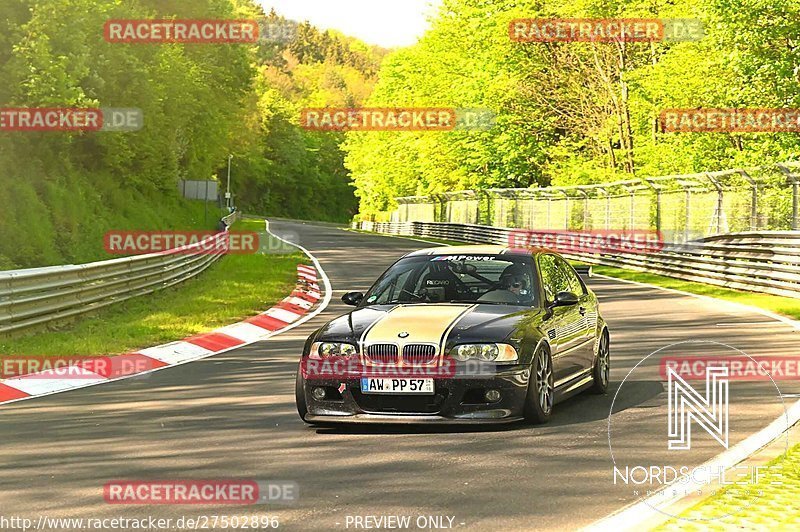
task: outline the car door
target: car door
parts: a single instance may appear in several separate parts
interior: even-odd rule
[[[581,345],[578,349],[580,356],[580,364],[583,369],[587,369],[592,367],[594,360],[594,350],[596,331],[597,313],[596,302],[572,266],[570,266],[562,257],[556,257],[557,266],[562,270],[569,286],[569,291],[579,296],[578,315],[576,318],[580,322],[581,335],[583,339]]]
[[[582,350],[586,341],[584,317],[580,312],[580,305],[553,308],[551,317],[542,324],[549,338],[552,351],[554,374],[554,379],[556,386],[568,381],[582,371],[584,363],[584,354]],[[541,273],[545,304],[550,305],[555,299],[556,293],[573,290],[567,272],[560,266],[558,257],[551,254],[545,254],[539,256],[539,268]]]

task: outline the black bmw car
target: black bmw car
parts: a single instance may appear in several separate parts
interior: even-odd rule
[[[305,345],[296,381],[296,403],[301,418],[308,423],[352,422],[459,423],[528,421],[536,424],[548,421],[555,403],[586,389],[603,394],[609,385],[609,331],[599,312],[597,299],[572,266],[557,254],[546,250],[519,250],[493,246],[461,246],[426,249],[408,254],[391,266],[366,294],[351,292],[344,295],[343,301],[357,308],[331,321],[310,335]]]

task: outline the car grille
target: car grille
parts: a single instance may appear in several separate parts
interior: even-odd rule
[[[404,362],[413,365],[426,365],[435,361],[437,348],[433,345],[425,344],[410,344],[403,347],[403,358]]]
[[[366,347],[366,355],[369,361],[375,364],[388,365],[397,365],[399,350],[397,345],[391,344],[374,344]]]
[[[429,415],[440,413],[449,394],[448,390],[437,386],[436,394],[432,396],[417,396],[405,395],[401,396],[385,395],[362,394],[359,388],[351,388],[351,393],[356,403],[364,412],[380,414],[401,414],[414,415],[425,414]]]

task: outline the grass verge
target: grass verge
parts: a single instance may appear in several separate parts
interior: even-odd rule
[[[177,286],[154,294],[133,299],[100,311],[61,330],[38,333],[34,335],[0,341],[0,357],[12,355],[53,356],[88,356],[118,354],[173,341],[204,332],[239,321],[267,309],[290,293],[296,282],[296,265],[309,259],[298,252],[286,254],[227,255],[200,275]],[[234,230],[264,232],[263,221],[247,219],[237,223]],[[278,249],[277,245],[268,249]]]
[[[786,297],[735,290],[701,283],[681,280],[649,273],[640,272],[613,267],[603,266],[593,266],[593,270],[596,274],[658,286],[716,298],[759,308],[794,319],[800,319],[800,300]]]

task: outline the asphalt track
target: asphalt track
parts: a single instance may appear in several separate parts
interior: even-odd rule
[[[612,331],[612,387],[608,396],[581,395],[557,406],[550,424],[538,427],[517,425],[493,429],[382,427],[312,428],[301,422],[295,411],[293,389],[298,357],[304,340],[318,325],[348,309],[338,299],[346,290],[365,289],[397,256],[426,245],[411,240],[353,233],[334,227],[276,221],[270,225],[274,233],[293,235],[319,259],[333,286],[333,303],[316,318],[273,339],[154,374],[0,407],[0,517],[24,516],[36,520],[41,516],[87,518],[276,515],[283,530],[345,530],[349,516],[412,516],[451,516],[456,529],[572,529],[589,524],[637,499],[613,488],[607,434],[612,396],[631,368],[650,352],[675,342],[698,339],[724,342],[753,355],[792,355],[798,343],[795,329],[758,314],[739,311],[714,302],[608,280],[593,279],[591,285],[601,299],[601,309]],[[105,504],[101,486],[111,480],[222,479],[296,480],[300,488],[300,500],[292,506],[122,506]],[[648,406],[665,391],[656,369],[629,377],[615,405],[613,419],[621,441],[631,448],[648,448],[648,442],[665,431],[666,420],[648,417]],[[776,417],[770,406],[754,404],[731,433],[732,443],[757,430]],[[709,444],[700,449],[697,459],[712,457],[719,449]],[[799,389],[780,383],[784,393],[797,393]]]

